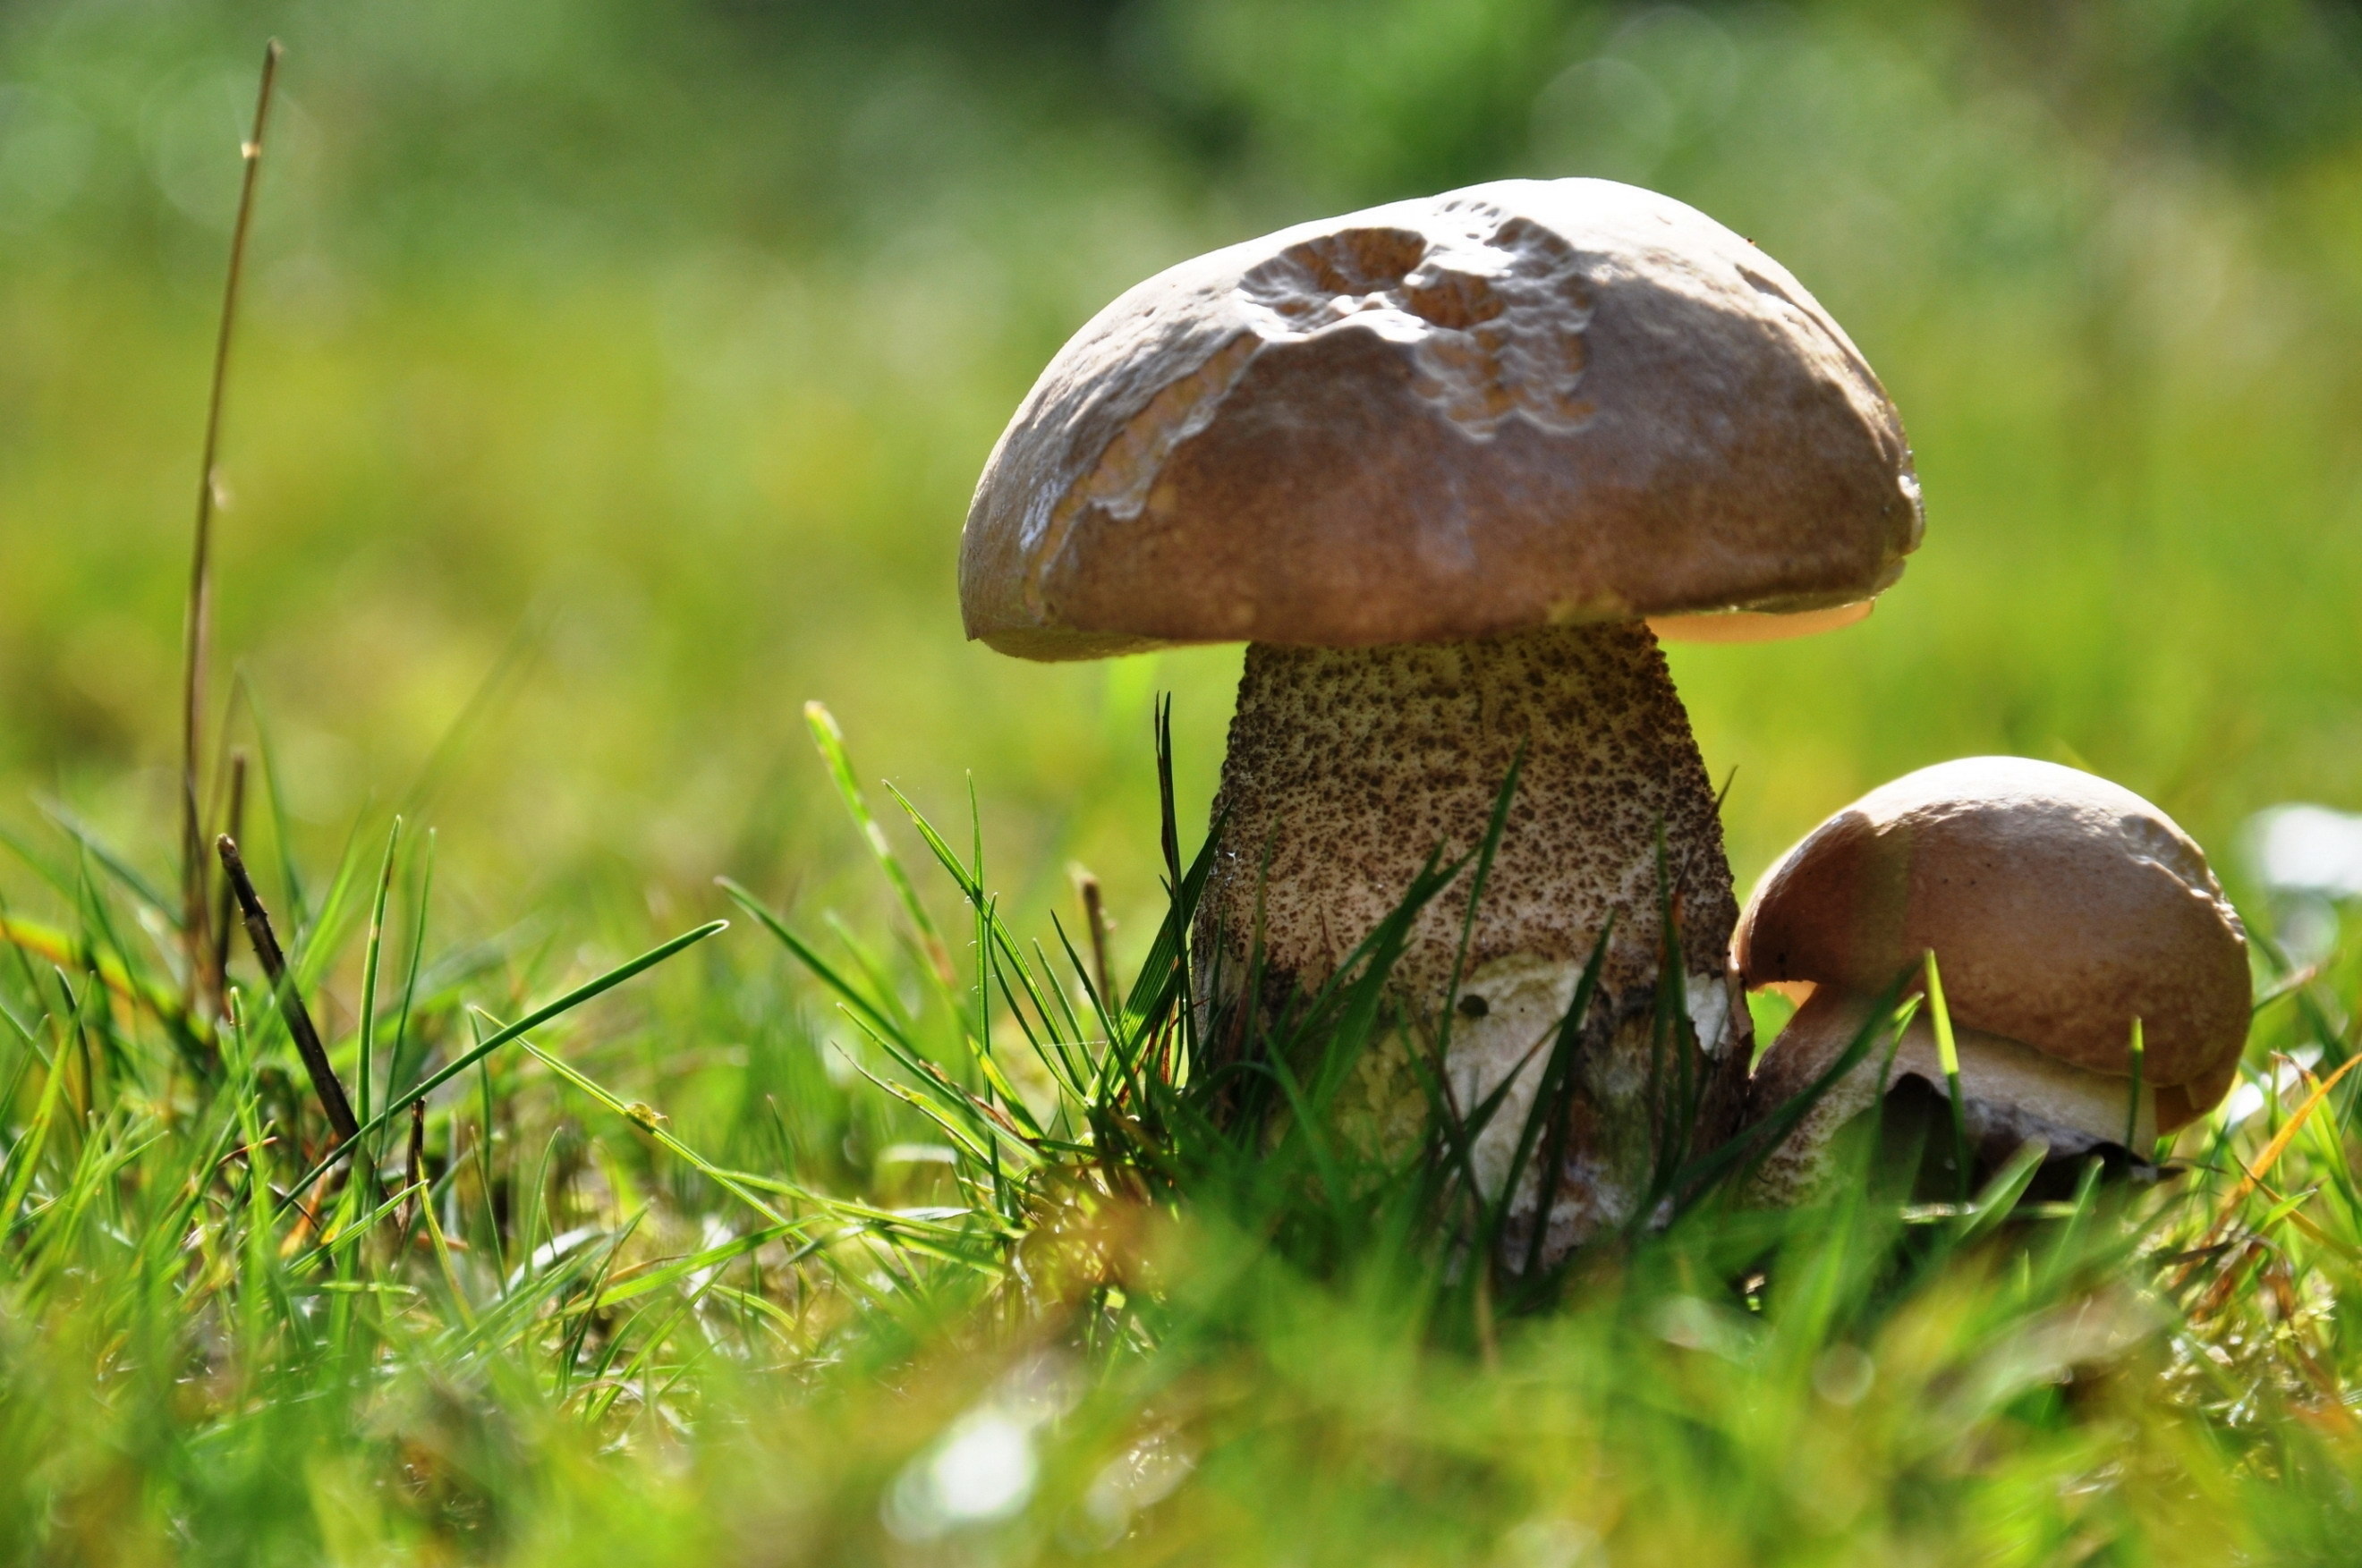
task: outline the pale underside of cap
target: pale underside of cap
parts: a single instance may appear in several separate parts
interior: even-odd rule
[[[2156,1087],[2188,1086],[2209,1105],[2225,1090],[2246,1036],[2251,992],[2244,929],[2197,847],[2163,812],[2134,793],[2080,770],[2019,758],[1985,756],[1937,764],[1878,788],[1825,822],[1773,866],[1749,902],[1734,940],[1734,958],[1749,986],[1802,981],[1874,996],[1933,949],[1951,1016],[1960,1025],[2019,1041],[2087,1072],[2128,1076],[2133,1020],[2142,1021],[2144,1080]]]
[[[1952,1084],[1926,1010],[1919,1011],[1898,1039],[1889,1022],[1873,1017],[1867,998],[1822,990],[1795,1014],[1757,1066],[1749,1092],[1759,1118],[1807,1091],[1817,1091],[1787,1137],[1769,1154],[1748,1186],[1757,1199],[1780,1205],[1816,1201],[1840,1177],[1837,1139],[1839,1129],[1907,1079],[1915,1079],[1948,1100]],[[2127,1080],[2080,1070],[2015,1041],[1959,1026],[1954,1059],[1961,1092],[1961,1124],[1974,1157],[1999,1161],[2035,1140],[2046,1147],[2047,1158],[2075,1158],[2108,1146],[2141,1152],[2193,1117],[2182,1088],[2139,1089]],[[1851,1068],[1837,1072],[1848,1052],[1857,1053]]]
[[[1895,580],[1922,531],[1917,488],[1899,417],[1859,351],[1794,277],[1739,236],[1671,198],[1604,181],[1501,181],[1300,226],[1184,262],[1128,291],[1081,330],[1045,370],[991,454],[962,539],[961,599],[969,635],[1035,659],[1088,657],[1171,643],[1240,640],[1341,646],[1466,640],[1552,623],[1661,617],[1674,634],[1761,636],[1763,614],[1836,611],[1868,601]]]
[[[2160,1131],[2158,1096],[2177,1093],[2146,1085],[2136,1097],[2128,1079],[2083,1071],[2015,1041],[1960,1025],[1955,1028],[1955,1059],[1965,1097],[1995,1112],[2014,1113],[2023,1135],[2041,1137],[2057,1156],[2075,1155],[2104,1142],[2138,1149],[2147,1148]],[[1865,1028],[1872,1035],[1841,1085],[1833,1085],[1837,1122],[1865,1107],[1881,1089],[1913,1076],[1948,1099],[1949,1080],[1928,1014],[1921,1008],[1900,1036],[1871,1016],[1868,999],[1830,992],[1799,1011],[1765,1055],[1756,1072],[1758,1099],[1766,1108],[1811,1086],[1856,1045]]]

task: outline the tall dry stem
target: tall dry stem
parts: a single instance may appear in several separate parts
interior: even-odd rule
[[[221,1014],[223,980],[209,937],[208,861],[199,795],[211,601],[211,549],[214,515],[221,502],[217,459],[226,384],[248,236],[281,47],[275,38],[266,45],[251,133],[241,147],[243,170],[212,368],[194,523],[191,576],[184,619],[182,803],[183,944],[187,957],[187,999],[192,1013],[203,1007],[215,1017]]]

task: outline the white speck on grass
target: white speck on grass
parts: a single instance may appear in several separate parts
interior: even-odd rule
[[[999,1413],[988,1413],[968,1423],[939,1450],[927,1473],[941,1516],[953,1522],[997,1519],[1016,1511],[1032,1493],[1038,1470],[1030,1427]]]
[[[2225,1131],[2235,1130],[2274,1101],[2285,1106],[2301,1098],[2304,1077],[2318,1062],[2322,1053],[2318,1045],[2300,1048],[2292,1057],[2281,1058],[2274,1070],[2269,1091],[2258,1079],[2243,1077],[2224,1102],[2219,1113]]]
[[[2267,808],[2251,818],[2246,829],[2250,859],[2261,881],[2275,891],[2315,894],[2334,899],[2362,896],[2362,817],[2312,804],[2286,804]]]
[[[543,1244],[512,1271],[505,1283],[505,1289],[514,1290],[531,1275],[548,1268],[562,1257],[588,1243],[608,1236],[612,1233],[600,1226],[587,1225],[571,1229]]]
[[[877,1164],[957,1164],[956,1152],[945,1146],[908,1143],[897,1143],[887,1146],[879,1151],[876,1158]]]
[[[896,1536],[911,1541],[933,1540],[955,1529],[1007,1518],[1021,1508],[1032,1494],[1039,1473],[1032,1424],[988,1408],[963,1417],[934,1447],[907,1468],[888,1497],[884,1522]]]
[[[1027,1359],[1005,1376],[990,1397],[955,1420],[937,1442],[906,1467],[888,1495],[881,1515],[889,1531],[908,1541],[932,1541],[961,1528],[989,1523],[1016,1515],[1031,1498],[1039,1476],[1036,1431],[1071,1408],[1081,1388],[1075,1369],[1060,1357],[1043,1355]]]

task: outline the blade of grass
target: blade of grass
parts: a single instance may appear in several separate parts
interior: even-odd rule
[[[1614,920],[1611,913],[1580,976],[1571,1003],[1559,1026],[1543,1079],[1537,1088],[1534,1111],[1545,1119],[1540,1124],[1543,1156],[1533,1228],[1520,1273],[1529,1279],[1537,1275],[1549,1223],[1563,1178],[1565,1146],[1573,1106],[1575,1057],[1612,937]],[[1497,1236],[1506,1223],[1517,1185],[1537,1142],[1536,1116],[1529,1115],[1520,1135],[1501,1203],[1487,1227],[1489,1236]]]
[[[632,1122],[662,1146],[751,1208],[774,1226],[791,1226],[795,1223],[739,1182],[734,1174],[716,1166],[649,1117],[579,1070],[528,1040],[521,1040],[521,1049],[549,1068],[569,1085],[586,1094],[610,1111]]]
[[[182,929],[187,943],[188,991],[183,1005],[193,1014],[210,945],[206,938],[208,873],[199,797],[211,608],[211,554],[214,514],[221,493],[218,452],[230,357],[252,217],[281,48],[275,38],[266,44],[250,135],[241,146],[242,174],[214,353],[197,491],[190,580],[185,609],[182,700]]]
[[[2210,1235],[2221,1234],[2260,1180],[2266,1179],[2306,1123],[2337,1086],[2362,1060],[2362,1055],[2350,1058],[2317,1085],[2289,1118],[2219,1205]]]
[[[825,705],[814,700],[804,705],[805,718],[837,792],[871,852],[885,873],[922,943],[936,981],[947,990],[957,984],[947,947],[868,806],[855,778],[840,726]]]
[[[294,849],[292,829],[286,805],[286,792],[278,767],[278,751],[271,742],[267,715],[249,680],[240,672],[237,692],[254,726],[256,750],[269,802],[273,843],[286,901],[291,933],[299,939],[311,925],[308,899]]]
[[[32,1121],[10,1147],[6,1164],[9,1181],[4,1197],[0,1197],[0,1241],[4,1241],[13,1231],[52,1124],[66,1075],[61,1059],[51,1063]]]
[[[129,893],[168,922],[175,932],[185,931],[185,913],[179,909],[93,828],[61,803],[46,797],[36,797],[41,812],[73,840],[79,850],[99,864]]]
[[[843,977],[823,957],[800,938],[748,890],[731,878],[716,878],[716,885],[752,916],[846,1004],[880,1029],[900,1035],[900,1028],[867,994]]]
[[[496,1107],[489,1059],[480,1058],[477,1067],[480,1127],[476,1151],[485,1226],[496,1275],[506,1276],[507,1266],[502,1235],[497,1194],[496,1150],[494,1146]],[[480,1013],[469,1014],[470,1031],[480,1044]]]
[[[460,1280],[448,1242],[436,1216],[435,1203],[430,1201],[420,1203],[419,1209],[452,1304],[465,1329],[473,1330],[476,1325],[476,1314]]]
[[[2048,1145],[2037,1139],[2028,1139],[2019,1145],[2002,1168],[1979,1193],[1968,1214],[1963,1217],[1956,1234],[1956,1243],[1963,1245],[1992,1227],[2012,1212],[2048,1156]]]
[[[386,1106],[358,1130],[357,1137],[370,1135],[498,1048],[729,927],[727,920],[715,920],[685,932],[578,987],[496,1032],[425,1079],[399,1094],[389,1094]],[[297,1185],[298,1190],[314,1180],[344,1156],[349,1143],[324,1157]]]
[[[1965,1121],[1964,1098],[1953,1025],[1944,996],[1937,957],[1931,948],[1925,957],[1925,983],[1941,1069],[1946,1077],[1957,1199],[1965,1205],[1970,1197],[1970,1172]]]
[[[2127,1151],[2137,1153],[2139,1118],[2144,1083],[2145,1058],[2145,1039],[2143,1020],[2136,1014],[2131,1023],[2129,1051],[2131,1071],[2124,1146]]]
[[[1521,737],[1498,792],[1481,843],[1439,1021],[1435,1049],[1439,1066],[1448,1055],[1457,1003],[1480,905],[1503,836],[1527,751],[1527,740]]]
[[[279,945],[268,916],[234,841],[223,834],[215,844],[224,870],[234,887],[254,951],[276,993],[281,1013],[340,1146],[355,1137],[360,1127],[321,1042]]]
[[[1188,927],[1200,889],[1191,889],[1180,853],[1172,731],[1172,696],[1168,691],[1154,706],[1153,722],[1158,787],[1160,839],[1171,903],[1175,994],[1178,1000],[1177,1024],[1184,1059],[1194,1064],[1198,1056],[1197,992],[1194,986]],[[1223,826],[1219,817],[1210,828],[1198,860],[1210,869],[1210,853]]]
[[[404,1047],[419,983],[434,879],[437,831],[430,828],[426,836],[423,865],[420,870],[403,987],[392,1044],[387,1074],[387,1094],[390,1099],[401,1086]]]
[[[394,817],[388,837],[365,939],[358,1036],[359,1064],[357,1077],[359,1119],[366,1122],[371,1115],[374,1076],[374,1042],[378,983],[386,910],[392,889],[402,828],[402,817]]]
[[[349,928],[358,924],[364,927],[368,911],[365,842],[358,818],[347,834],[326,890],[312,911],[308,926],[294,933],[288,946],[288,965],[302,987],[309,992],[322,987]]]
[[[1658,978],[1653,997],[1649,1105],[1656,1123],[1651,1177],[1646,1194],[1628,1223],[1628,1230],[1648,1224],[1673,1191],[1672,1182],[1688,1158],[1697,1110],[1695,1061],[1700,1050],[1686,1004],[1688,979],[1678,917],[1680,896],[1670,870],[1664,821],[1659,817],[1653,831],[1660,937]],[[1669,1102],[1664,1096],[1664,1064],[1670,1052],[1673,1072],[1672,1095]]]
[[[1741,1183],[1784,1142],[1827,1093],[1865,1059],[1873,1042],[1883,1030],[1893,1027],[1899,1040],[1903,1026],[1896,1026],[1897,1008],[1915,965],[1905,969],[1873,1003],[1852,1039],[1815,1079],[1738,1135],[1698,1157],[1675,1176],[1672,1188],[1684,1212],[1698,1205],[1723,1177],[1736,1172]]]
[[[731,1262],[777,1240],[798,1235],[798,1226],[784,1223],[760,1228],[723,1243],[671,1259],[657,1259],[627,1268],[594,1297],[579,1300],[566,1308],[567,1312],[602,1310],[663,1288],[689,1275]],[[807,1255],[819,1243],[802,1240],[798,1252]]]
[[[93,990],[108,990],[104,981],[105,960],[110,954],[126,975],[137,972],[137,959],[132,948],[122,938],[107,904],[89,869],[89,856],[85,850],[78,897],[82,927],[79,959],[82,970],[98,982]],[[109,1013],[101,1015],[101,1021],[113,1037],[113,1014]],[[190,1066],[202,1069],[202,1063],[192,1058]],[[176,1031],[175,1045],[183,1044]]]
[[[232,931],[237,924],[234,891],[225,878],[218,893],[210,933],[212,947],[206,981],[211,988],[211,1004],[215,1016],[221,1014],[226,986]],[[241,748],[230,751],[226,809],[222,829],[234,840],[244,841],[248,769],[248,754]]]

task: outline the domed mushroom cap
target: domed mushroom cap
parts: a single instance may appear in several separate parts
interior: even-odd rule
[[[1865,602],[1894,581],[1922,532],[1917,488],[1899,417],[1859,351],[1798,282],[1748,241],[1680,202],[1613,181],[1505,181],[1302,225],[1187,261],[1129,291],[1081,330],[1044,371],[988,461],[963,535],[960,594],[969,636],[1030,658],[1086,657],[1173,642],[1242,640],[1340,646],[1462,640],[1564,621],[1826,610]],[[1743,616],[1701,633],[1763,634]]]
[[[1733,945],[1737,964],[1749,987],[1800,981],[1874,995],[1930,948],[1937,955],[1948,1010],[1960,1025],[2012,1038],[2090,1072],[2128,1075],[2131,1020],[2143,1020],[2146,1082],[2157,1087],[2191,1086],[2197,1109],[2219,1099],[2246,1039],[2251,992],[2244,930],[2197,847],[2162,811],[2132,792],[2079,770],[2020,758],[1982,756],[1927,767],[1874,790],[1826,821],[1772,869],[1744,910]]]

